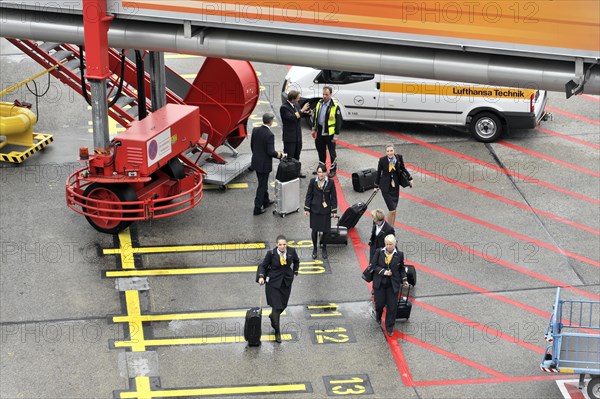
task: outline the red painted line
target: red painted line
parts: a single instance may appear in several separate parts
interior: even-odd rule
[[[522,180],[534,183],[552,190],[557,191],[576,198],[592,203],[596,205],[600,205],[600,201],[594,198],[570,191],[558,186],[536,179],[521,174],[486,162],[454,151],[407,136],[402,134],[390,132],[384,132],[387,134],[409,142],[410,142],[444,153],[473,162],[515,177]]]
[[[528,211],[532,211],[535,213],[571,226],[600,236],[600,231],[599,229],[583,225],[571,220],[559,216],[530,206],[502,196],[453,179],[448,178],[418,167],[408,163],[405,163],[407,168],[431,177],[471,191],[514,206]],[[380,157],[380,154],[370,150],[361,148],[351,144],[337,140],[337,143],[348,148],[376,157]]]
[[[496,377],[501,378],[510,377],[505,374],[499,372],[471,360],[447,351],[443,349],[430,344],[426,342],[405,334],[395,330],[395,334],[399,336],[402,339],[406,341],[417,345],[434,352],[458,362],[478,370]]]
[[[554,375],[526,376],[517,377],[495,378],[464,379],[462,380],[441,380],[419,381],[414,383],[415,386],[430,386],[453,385],[460,385],[483,384],[500,383],[521,382],[525,382],[543,380],[556,380],[565,379],[564,375],[552,374]]]
[[[502,233],[527,242],[532,242],[539,246],[560,254],[600,268],[600,262],[586,257],[543,242],[538,240],[493,224],[440,205],[402,192],[401,195],[403,197],[449,214],[457,217]]]
[[[492,292],[483,288],[456,278],[450,275],[437,271],[426,266],[412,261],[409,262],[419,270],[437,277],[445,281],[449,281],[456,284],[489,297],[506,303],[510,305],[540,316],[546,319],[550,318],[551,314],[509,298],[497,293]],[[598,330],[583,328],[579,328],[580,331],[592,334],[596,334]]]
[[[600,145],[595,144],[563,134],[552,131],[538,126],[536,130],[547,134],[567,140],[576,143],[593,148],[598,149],[600,149]]]
[[[565,383],[564,386],[571,398],[572,399],[585,399],[585,397],[583,393],[578,387],[578,383],[572,384],[574,383]]]
[[[414,386],[415,383],[413,379],[404,356],[400,345],[398,342],[398,340],[393,337],[389,337],[385,336],[387,337],[387,341],[392,353],[392,355],[395,361],[403,383],[406,386]]]
[[[589,100],[597,102],[600,102],[600,98],[589,95],[583,94],[582,94],[578,96],[580,97]]]
[[[591,119],[565,111],[561,110],[551,107],[547,107],[545,108],[551,112],[556,113],[563,115],[589,123],[600,126],[600,121]]]
[[[534,157],[541,158],[560,165],[583,173],[591,175],[595,177],[600,177],[600,173],[557,159],[535,151],[530,150],[520,146],[504,141],[499,141],[496,143],[523,153],[534,156]]]
[[[414,382],[401,348],[396,339],[388,339],[387,341],[403,383],[406,386],[413,386]],[[362,242],[356,229],[349,229],[348,235],[349,234],[359,265],[367,265],[369,261],[362,248]],[[336,191],[339,211],[343,212],[348,206],[343,190],[337,177],[333,177],[336,183]],[[371,289],[371,284],[368,284],[369,293]]]
[[[397,222],[396,221],[395,226],[405,230],[456,248],[467,253],[481,258],[487,261],[492,262],[498,265],[503,266],[547,283],[555,287],[560,287],[590,298],[594,300],[600,300],[600,297],[584,290],[577,288],[555,279],[546,276],[500,259],[490,259],[490,257],[480,252],[440,237],[407,225]]]
[[[535,352],[542,354],[546,353],[545,349],[536,346],[526,342],[525,341],[509,335],[497,330],[460,316],[454,314],[426,303],[413,299],[413,304],[422,307],[435,313],[468,326],[483,331],[486,335],[496,337],[518,345]]]

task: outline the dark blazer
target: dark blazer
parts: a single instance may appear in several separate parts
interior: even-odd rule
[[[376,229],[376,225],[374,221],[373,223],[372,230],[370,239],[369,243],[370,251],[370,258],[372,261],[373,255],[374,257],[375,250],[381,248],[385,246],[384,240],[387,235],[391,234],[395,234],[395,230],[388,222],[384,220],[381,230],[378,235],[375,235]]]
[[[268,284],[273,287],[281,287],[283,283],[286,286],[291,286],[295,275],[298,275],[299,265],[299,258],[295,249],[288,246],[286,250],[286,265],[282,267],[277,247],[266,253],[264,260],[258,265],[256,281],[261,277],[265,278],[269,276],[269,280]]]
[[[302,137],[301,118],[311,116],[307,113],[301,112],[298,104],[292,105],[289,101],[285,101],[280,108],[280,114],[282,122],[282,137],[284,142],[295,142],[302,143]],[[297,112],[300,117],[295,114]]]
[[[375,187],[379,188],[383,191],[389,191],[390,187],[390,183],[392,179],[394,180],[396,189],[400,187],[400,184],[398,174],[401,170],[407,171],[410,180],[412,180],[412,176],[408,172],[404,164],[402,155],[396,154],[396,172],[390,174],[389,169],[389,162],[387,156],[384,156],[379,159],[377,172],[375,182]]]
[[[332,179],[327,179],[327,182],[321,191],[318,187],[317,182],[317,178],[312,178],[309,183],[305,201],[304,210],[317,214],[324,214],[337,213],[337,198],[335,184]],[[326,202],[327,208],[323,207],[323,202]]]
[[[381,248],[376,251],[371,263],[374,269],[373,278],[373,289],[379,289],[384,278],[387,278],[391,279],[393,290],[395,293],[399,293],[403,282],[407,277],[404,265],[404,256],[403,252],[396,250],[389,265],[389,266],[385,264],[385,248]],[[392,276],[383,276],[384,271],[388,269],[388,267],[392,270]]]
[[[281,158],[282,154],[276,151],[274,147],[274,136],[270,129],[267,126],[263,125],[253,129],[251,137],[251,149],[252,153],[251,166],[257,173],[270,173],[272,170],[272,158]]]

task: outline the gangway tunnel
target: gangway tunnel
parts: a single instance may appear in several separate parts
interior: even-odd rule
[[[330,3],[335,9],[311,10],[311,4],[294,4],[295,9],[286,9],[284,5],[267,1],[173,2],[158,0],[119,1],[111,0],[107,2],[111,18],[108,36],[109,47],[191,54],[212,57],[245,60],[421,78],[541,89],[566,92],[568,96],[581,93],[600,94],[600,4],[596,1],[515,2],[503,8],[503,3],[483,1],[477,9],[458,2],[440,1],[405,2],[392,4],[388,1],[370,1],[368,7],[358,1]],[[23,2],[0,0],[0,14],[2,21],[1,36],[15,38],[79,44],[84,42],[82,2],[38,1],[34,5]]]

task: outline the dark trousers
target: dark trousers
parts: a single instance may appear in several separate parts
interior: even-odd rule
[[[268,187],[268,181],[270,173],[262,173],[256,172],[258,183],[254,204],[255,209],[259,209],[265,205],[269,202]]]
[[[394,291],[391,283],[386,287],[380,286],[380,288],[374,290],[376,314],[376,319],[381,319],[384,307],[387,309],[385,323],[386,330],[392,330],[395,324],[398,301],[398,293]]]
[[[275,309],[273,308],[271,313],[269,316],[271,323],[272,328],[275,330],[275,333],[280,333],[280,317],[281,313],[286,309]]]
[[[300,159],[300,153],[302,149],[302,143],[300,142],[284,142],[284,153],[286,153],[288,157],[289,158],[293,158],[299,161]]]
[[[315,145],[317,150],[320,164],[326,165],[326,160],[327,148],[329,151],[330,158],[332,163],[331,168],[335,170],[337,162],[336,148],[336,144],[333,140],[333,135],[326,136],[322,136],[319,130],[315,141]]]

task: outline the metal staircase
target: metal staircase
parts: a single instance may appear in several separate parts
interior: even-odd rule
[[[220,145],[227,145],[236,155],[235,147],[239,146],[247,135],[246,128],[247,120],[258,99],[258,81],[254,70],[249,62],[212,58],[207,57],[192,84],[170,68],[165,67],[166,103],[194,105],[199,107],[201,116],[200,126],[202,134],[201,151],[210,153],[213,160],[218,163],[225,163],[224,159],[214,152]],[[135,53],[132,49],[123,56],[119,50],[110,48],[108,52],[111,75],[106,80],[109,105],[108,115],[123,127],[127,127],[139,116],[138,81],[135,59]],[[85,87],[86,93],[82,90],[82,66],[85,70],[85,54],[80,54],[80,47],[71,44],[6,38],[7,40],[46,69],[54,68],[49,73],[81,95],[88,95],[90,88],[86,81]],[[148,96],[151,92],[151,77],[149,71],[149,62],[144,62],[145,94],[144,105],[150,114],[152,99]],[[121,92],[116,101],[112,101],[122,80]],[[142,58],[148,57],[149,52],[142,52]]]

